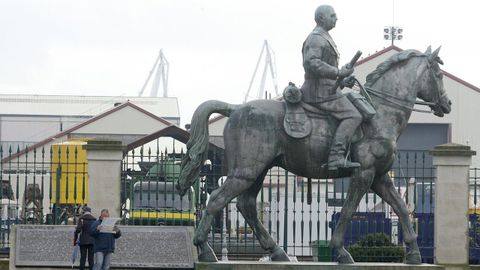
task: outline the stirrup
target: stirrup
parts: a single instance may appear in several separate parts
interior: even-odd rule
[[[352,162],[342,157],[342,158],[337,159],[332,161],[328,161],[328,162],[322,165],[322,168],[327,168],[329,172],[330,171],[337,171],[340,169],[348,169],[346,170],[358,168],[361,166],[360,163],[354,162]]]

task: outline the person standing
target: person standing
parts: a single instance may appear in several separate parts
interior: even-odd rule
[[[76,245],[79,239],[80,253],[81,255],[80,260],[80,264],[79,269],[84,270],[86,261],[88,254],[88,261],[89,269],[93,269],[94,261],[94,240],[89,231],[92,225],[96,219],[92,216],[91,212],[91,208],[87,206],[83,207],[83,211],[82,215],[79,220],[76,227],[74,237],[74,245]]]
[[[113,232],[102,232],[102,226],[101,224],[104,219],[109,217],[109,213],[108,209],[103,209],[99,218],[92,224],[90,229],[90,233],[95,240],[94,243],[95,259],[94,270],[109,270],[111,260],[111,256],[115,249],[115,239],[117,239],[121,236],[121,232],[115,224]]]
[[[347,148],[355,131],[362,121],[362,116],[350,101],[344,96],[336,85],[336,81],[350,76],[353,72],[353,68],[346,65],[338,69],[339,55],[336,45],[328,32],[336,26],[337,16],[333,8],[328,5],[322,5],[317,8],[315,12],[315,20],[317,24],[305,41],[302,49],[303,61],[303,65],[305,73],[305,81],[301,88],[302,94],[302,101],[311,105],[319,109],[327,112],[339,121],[330,149],[328,161],[325,165],[330,170],[336,171],[339,168],[344,168],[351,169],[360,167],[360,163],[348,161],[345,156]]]

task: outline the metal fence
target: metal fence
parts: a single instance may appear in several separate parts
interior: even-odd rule
[[[1,200],[0,211],[0,253],[7,253],[10,245],[10,230],[12,225],[17,224],[74,224],[79,216],[81,207],[88,202],[87,180],[88,181],[86,153],[82,146],[86,142],[78,141],[55,144],[47,148],[11,148],[5,149],[0,146],[0,168],[2,180],[0,187]]]
[[[10,241],[9,236],[11,225],[20,223],[39,224],[74,224],[81,213],[81,206],[88,204],[88,164],[83,140],[55,144],[47,148],[0,148],[0,169],[2,174],[0,218],[0,251],[8,251]],[[257,199],[259,217],[275,241],[292,256],[296,256],[298,260],[333,261],[335,255],[328,245],[346,195],[350,179],[308,179],[294,175],[279,168],[272,168],[268,173]],[[121,196],[123,223],[129,225],[196,225],[212,191],[219,187],[225,179],[226,171],[223,154],[218,152],[210,152],[199,179],[187,196],[182,198],[175,194],[174,187],[180,168],[183,151],[174,151],[175,145],[161,151],[159,143],[148,146],[140,147],[127,153],[122,163]],[[390,174],[399,192],[407,203],[418,237],[418,242],[424,262],[434,262],[433,245],[435,172],[430,155],[426,152],[416,151],[399,152]],[[397,216],[381,198],[369,192],[362,200],[346,232],[345,243],[357,261],[398,261],[403,251],[403,238]],[[259,259],[268,254],[260,246],[253,232],[236,208],[236,202],[232,201],[223,212],[216,217],[208,240],[220,258],[228,252],[228,259]],[[480,204],[479,200],[480,169],[472,168],[470,172],[470,263],[480,264]],[[377,243],[377,247],[372,247],[371,243]]]
[[[272,168],[268,173],[257,199],[258,216],[276,242],[290,254],[301,260],[333,261],[335,255],[328,245],[336,222],[339,216],[349,184],[349,179],[307,179],[290,173],[280,168]],[[179,198],[170,194],[169,183],[174,183],[178,176],[182,154],[173,152],[169,154],[148,148],[141,148],[128,153],[124,161],[122,179],[123,191],[123,211],[127,224],[160,225],[181,225],[194,223],[198,221],[212,191],[219,187],[225,179],[226,169],[223,163],[222,153],[209,153],[209,159],[203,169],[199,180],[193,188],[191,195],[183,199],[183,209],[174,209],[165,197]],[[376,195],[369,193],[362,200],[345,237],[345,245],[357,250],[357,260],[363,261],[402,260],[402,236],[397,217],[386,203]],[[425,152],[416,151],[400,152],[390,173],[399,191],[407,202],[419,236],[419,244],[425,262],[433,262],[433,194],[435,178],[430,156]],[[227,251],[229,259],[258,259],[268,254],[260,246],[253,232],[237,209],[234,199],[222,213],[217,216],[213,224],[209,240],[219,257]],[[371,252],[360,244],[373,237],[381,239],[383,246],[389,245],[391,255]]]
[[[471,264],[480,264],[480,199],[480,168],[470,168],[470,185],[469,216],[469,236],[470,240],[469,247],[469,260]]]

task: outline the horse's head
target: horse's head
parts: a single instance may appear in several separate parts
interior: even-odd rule
[[[446,93],[443,83],[443,74],[438,64],[443,64],[443,62],[438,55],[440,48],[436,49],[432,54],[430,45],[425,53],[426,59],[426,67],[424,75],[420,77],[418,88],[417,97],[427,102],[432,103],[430,106],[436,116],[442,117],[446,114],[450,113],[451,109],[451,102]]]

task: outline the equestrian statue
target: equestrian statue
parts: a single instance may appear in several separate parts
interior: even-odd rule
[[[207,241],[213,219],[232,199],[237,198],[237,207],[255,233],[261,246],[270,253],[272,261],[289,261],[287,254],[275,242],[258,218],[256,205],[257,196],[263,185],[264,178],[270,168],[277,166],[303,177],[318,179],[350,177],[351,181],[340,218],[332,235],[330,244],[336,251],[338,263],[354,263],[353,259],[344,246],[344,233],[363,196],[371,190],[389,204],[398,216],[407,249],[405,262],[409,264],[421,264],[421,258],[414,231],[406,205],[397,191],[388,173],[395,158],[398,139],[407,124],[416,103],[428,105],[433,113],[440,117],[450,112],[451,104],[443,85],[442,72],[438,64],[444,64],[438,55],[440,48],[432,52],[429,46],[425,53],[415,50],[405,50],[394,54],[367,76],[361,95],[355,92],[343,95],[340,90],[345,87],[352,87],[358,81],[352,76],[353,66],[359,54],[347,65],[337,68],[339,56],[336,46],[328,32],[335,26],[337,18],[333,8],[327,5],[318,7],[315,13],[316,26],[303,44],[303,64],[305,72],[305,81],[300,89],[291,83],[284,91],[284,100],[256,100],[240,105],[235,105],[213,100],[204,102],[196,110],[191,121],[191,132],[177,185],[178,192],[182,195],[199,179],[200,170],[206,160],[209,140],[208,121],[211,114],[216,113],[229,117],[224,129],[225,154],[228,171],[226,182],[212,193],[195,232],[194,244],[199,248],[199,261],[218,261]]]

